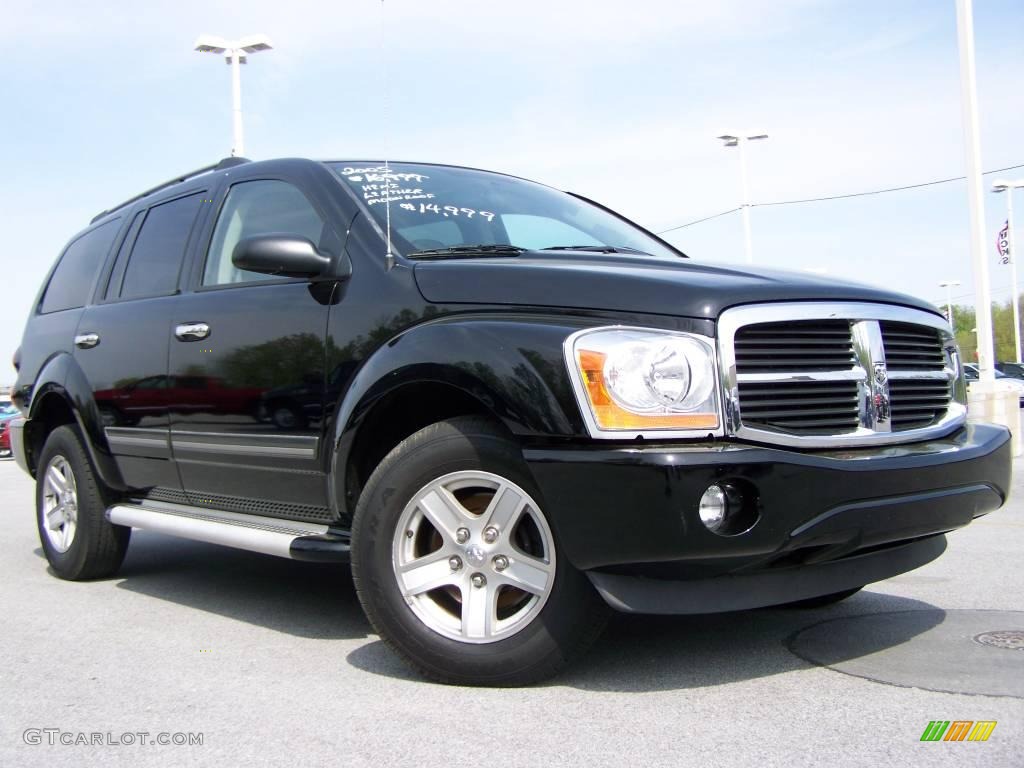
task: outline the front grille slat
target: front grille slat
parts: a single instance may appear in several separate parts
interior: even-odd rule
[[[943,343],[937,329],[892,321],[882,321],[880,325],[888,371],[897,374],[901,371],[921,371],[940,372],[945,370],[946,362]],[[947,380],[901,380],[897,378],[889,381],[891,428],[896,431],[926,427],[939,421],[947,412],[952,398],[951,382]]]
[[[734,341],[738,372],[749,373],[787,371],[820,371],[847,370],[857,364],[849,321],[824,320],[758,324],[743,327],[737,332]]]
[[[740,423],[746,427],[799,436],[851,435],[865,428],[861,408],[873,408],[867,377],[859,361],[852,320],[829,318],[743,324],[734,331],[733,346],[737,378],[737,397]],[[946,416],[953,401],[953,382],[949,376],[949,363],[942,334],[935,326],[883,319],[869,331],[876,340],[880,334],[888,378],[888,428],[895,432],[918,429],[937,424]],[[812,380],[815,374],[849,372],[838,380]],[[771,381],[751,380],[750,374],[772,374]]]
[[[745,382],[739,384],[739,394],[744,423],[750,426],[803,434],[822,434],[856,429],[858,422],[858,405],[857,382],[847,381],[814,383],[810,385],[800,381],[768,382]]]
[[[936,329],[898,322],[884,321],[879,323],[886,355],[886,364],[889,371],[912,370],[943,370],[945,366],[945,355],[942,341]]]

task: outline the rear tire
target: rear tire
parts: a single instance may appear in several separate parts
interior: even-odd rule
[[[105,519],[106,502],[102,486],[90,462],[78,432],[74,427],[66,425],[55,428],[47,438],[39,457],[36,490],[36,515],[39,538],[47,560],[57,577],[69,580],[86,580],[106,577],[116,572],[124,559],[131,533],[131,528],[112,524]]]
[[[430,425],[403,441],[375,469],[360,497],[353,520],[352,571],[358,596],[371,623],[384,641],[426,677],[447,684],[505,686],[526,685],[554,675],[588,648],[604,627],[609,611],[584,574],[571,566],[552,532],[542,508],[543,503],[517,445],[485,418],[461,417]]]

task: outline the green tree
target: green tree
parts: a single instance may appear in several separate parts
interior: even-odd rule
[[[997,361],[1011,361],[1017,358],[1014,349],[1013,316],[1011,300],[1004,302],[993,302],[992,309],[993,336]],[[976,314],[973,306],[953,305],[954,326],[957,342],[961,350],[963,361],[970,362],[977,362]],[[1024,316],[1024,309],[1020,309],[1020,314]]]

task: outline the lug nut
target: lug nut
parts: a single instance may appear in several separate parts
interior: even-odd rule
[[[483,533],[483,538],[486,543],[492,543],[497,540],[499,534],[497,528],[490,526],[485,529]]]
[[[457,556],[452,556],[449,560],[449,565],[452,571],[459,571],[462,567],[462,563],[461,559]]]
[[[456,532],[456,539],[457,543],[462,544],[466,543],[470,537],[470,531],[466,528],[459,528]]]
[[[478,573],[472,575],[471,580],[473,586],[477,588],[483,588],[486,584],[486,580],[485,575]]]
[[[500,572],[505,570],[509,566],[509,562],[507,557],[503,555],[497,555],[493,560],[493,565],[495,569]]]

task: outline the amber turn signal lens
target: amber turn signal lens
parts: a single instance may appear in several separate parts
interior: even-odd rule
[[[596,422],[599,428],[606,430],[681,429],[715,429],[718,425],[718,418],[716,413],[692,413],[688,414],[658,413],[648,413],[642,414],[629,411],[616,404],[605,387],[603,372],[607,354],[580,348],[577,352],[577,363]]]

